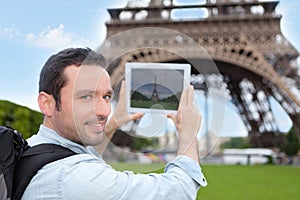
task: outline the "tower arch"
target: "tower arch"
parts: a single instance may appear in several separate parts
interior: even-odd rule
[[[300,78],[297,72],[300,68],[292,63],[298,58],[299,53],[281,33],[280,22],[282,16],[276,13],[275,9],[279,1],[231,1],[227,0],[217,1],[210,0],[200,5],[175,5],[173,1],[155,0],[149,0],[147,5],[130,3],[124,8],[118,8],[108,9],[112,19],[106,23],[107,29],[107,39],[99,49],[110,59],[110,71],[112,79],[112,85],[116,86],[120,80],[124,78],[124,67],[126,62],[190,62],[194,67],[194,73],[211,74],[217,71],[222,75],[233,99],[237,106],[245,124],[248,128],[249,136],[257,146],[265,146],[263,134],[272,142],[271,136],[278,134],[276,128],[272,129],[262,128],[264,121],[269,120],[273,124],[270,109],[264,109],[262,105],[268,105],[268,99],[262,96],[272,96],[277,100],[290,117],[300,140],[300,101],[297,96],[300,92]],[[182,10],[196,8],[207,10],[208,15],[195,19],[176,20],[171,17],[174,10]],[[250,85],[253,91],[251,94],[257,106],[258,111],[253,120],[253,115],[249,110],[251,102],[243,101],[242,92],[249,91]],[[216,66],[217,70],[212,70],[208,67],[202,68],[197,65],[204,64]],[[136,15],[142,11],[147,13],[146,17],[137,19]],[[124,12],[131,13],[131,17],[124,19],[119,17]],[[117,34],[122,36],[114,39]],[[169,14],[162,16],[162,12]],[[174,34],[170,35],[170,29]]]

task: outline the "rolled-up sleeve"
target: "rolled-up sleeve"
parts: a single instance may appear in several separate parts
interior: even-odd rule
[[[165,173],[166,172],[175,166],[180,168],[187,174],[196,182],[201,186],[205,187],[206,185],[207,187],[207,181],[202,172],[201,168],[198,163],[194,160],[186,156],[179,156],[172,162],[168,163],[165,169]]]

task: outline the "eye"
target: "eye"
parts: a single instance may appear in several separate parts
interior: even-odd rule
[[[107,101],[110,101],[112,97],[111,95],[106,95],[102,97],[104,98],[103,99]]]
[[[93,97],[90,95],[84,95],[80,97],[80,99],[85,100],[89,100]]]

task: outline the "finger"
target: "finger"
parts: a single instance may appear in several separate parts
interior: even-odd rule
[[[186,105],[187,95],[187,89],[184,89],[182,92],[180,99],[179,106],[178,105],[178,110],[182,108],[181,107]]]
[[[177,120],[176,119],[176,115],[173,113],[169,113],[171,114],[167,114],[167,118],[170,118],[174,123],[175,125]]]
[[[187,104],[192,105],[194,102],[194,90],[192,85],[190,85],[188,89],[188,92],[187,97],[188,95],[187,100]]]
[[[119,101],[124,102],[125,98],[125,83],[124,79],[121,83],[121,87],[119,97]]]
[[[142,113],[136,113],[132,114],[129,116],[131,120],[136,120],[141,118],[145,115]]]

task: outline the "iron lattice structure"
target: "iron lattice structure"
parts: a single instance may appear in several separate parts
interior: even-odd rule
[[[207,77],[214,73],[210,68],[215,64],[219,71],[226,86],[227,95],[238,111],[248,131],[250,140],[257,147],[279,146],[283,141],[277,125],[270,103],[270,97],[275,98],[290,117],[300,140],[300,101],[296,97],[300,83],[300,79],[298,75],[298,67],[296,60],[300,54],[282,34],[280,24],[281,16],[274,11],[279,1],[238,0],[208,0],[204,3],[197,5],[174,5],[173,0],[159,0],[137,1],[130,0],[125,8],[108,9],[112,19],[106,23],[107,31],[107,39],[99,49],[111,60],[110,71],[114,88],[124,76],[124,63],[129,62],[186,62],[187,59],[195,63],[200,63],[201,69],[194,66],[192,72],[194,76],[201,74]],[[175,11],[194,10],[204,15],[191,19],[174,19]],[[197,82],[192,82],[199,90],[207,90],[208,86]],[[195,47],[195,42],[204,48],[203,52]],[[167,30],[174,30],[178,35],[170,35]],[[213,59],[213,65],[207,60]],[[135,30],[133,35],[130,30]],[[189,37],[180,36],[183,34]]]

